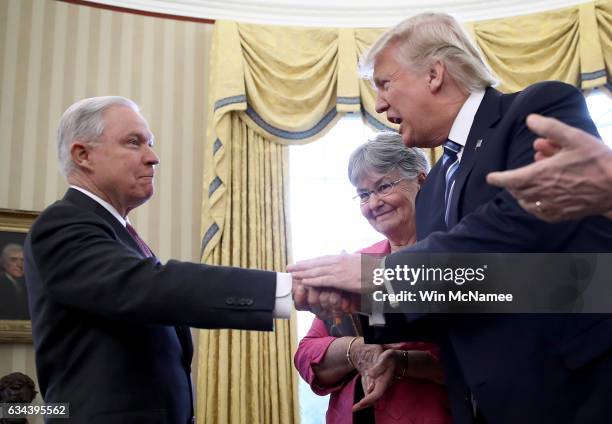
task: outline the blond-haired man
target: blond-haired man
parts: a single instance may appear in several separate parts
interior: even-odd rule
[[[376,109],[387,114],[388,120],[399,125],[403,141],[407,146],[426,147],[444,146],[444,156],[431,170],[416,202],[417,243],[404,251],[386,257],[386,267],[403,266],[410,252],[611,252],[612,223],[601,216],[557,224],[548,224],[525,212],[509,192],[487,184],[486,177],[490,172],[516,168],[534,162],[533,142],[536,137],[525,124],[526,117],[532,113],[553,117],[595,135],[597,131],[589,116],[583,96],[576,88],[559,82],[539,82],[518,93],[503,94],[493,88],[493,77],[457,21],[447,14],[425,13],[407,19],[381,36],[364,59],[364,66],[369,67],[377,92]],[[389,341],[429,335],[441,343],[454,421],[458,423],[605,423],[612,412],[608,396],[612,391],[612,318],[608,315],[478,315],[410,314],[399,320],[389,315],[386,327],[372,332]],[[290,267],[290,271],[308,287],[361,292],[360,258],[352,254],[313,259]],[[393,373],[383,366],[367,373],[377,381],[367,397],[374,399],[384,391]],[[306,298],[302,295],[296,298],[297,307],[308,307]]]

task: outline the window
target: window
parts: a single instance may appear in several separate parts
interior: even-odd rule
[[[292,232],[294,259],[296,261],[326,254],[335,254],[345,250],[351,252],[383,239],[382,235],[373,230],[361,214],[359,206],[352,198],[356,192],[348,180],[347,173],[348,158],[355,148],[373,136],[375,132],[364,125],[359,114],[349,114],[341,119],[325,136],[313,143],[290,147],[290,217],[292,225]],[[607,90],[595,90],[587,96],[589,110],[604,140],[612,147],[612,98]],[[315,395],[304,381],[300,378],[299,387],[299,397],[301,421],[304,424],[323,424],[329,396],[322,397]],[[298,341],[305,336],[312,322],[313,315],[307,312],[298,312]]]
[[[606,89],[595,89],[587,95],[586,99],[590,114],[597,127],[601,137],[606,143],[606,144],[612,148],[612,97],[610,92]]]
[[[309,144],[290,147],[290,217],[292,225],[293,255],[295,261],[328,254],[336,254],[344,250],[351,252],[358,250],[384,238],[372,228],[361,214],[359,204],[351,198],[357,193],[348,179],[348,159],[353,150],[373,136],[374,131],[365,126],[359,114],[348,114],[340,119],[334,127],[318,141]],[[299,387],[299,398],[301,422],[305,424],[318,424],[324,422],[329,396],[322,397],[315,395],[304,381],[300,378]],[[298,312],[298,340],[303,339],[310,327],[314,316],[308,312]]]

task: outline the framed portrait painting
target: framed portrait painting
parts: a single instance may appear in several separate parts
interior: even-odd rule
[[[26,235],[34,219],[38,216],[37,212],[4,209],[0,209],[0,343],[28,343],[32,341],[31,330],[31,324],[28,311],[27,294],[24,278],[24,270],[23,247]]]

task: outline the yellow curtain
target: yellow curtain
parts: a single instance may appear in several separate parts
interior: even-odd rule
[[[361,111],[367,123],[379,129],[397,129],[375,110],[375,94],[370,84],[358,77],[357,60],[384,30],[380,29],[291,28],[216,21],[212,45],[209,102],[211,111],[204,149],[205,158],[202,217],[202,262],[283,270],[290,259],[286,213],[286,146],[316,140],[343,114]],[[561,80],[585,89],[603,85],[612,67],[612,0],[600,0],[553,11],[524,16],[466,23],[465,28],[483,52],[492,69],[500,78],[502,91],[514,91],[541,80]],[[198,423],[297,422],[297,379],[292,367],[292,354],[295,349],[295,330],[292,322],[278,322],[273,335],[235,331],[203,331],[199,346],[201,355],[198,378]],[[440,149],[429,152],[433,163],[440,158]]]
[[[559,10],[512,18],[490,20],[472,23],[470,30],[489,64],[501,81],[500,90],[508,92],[517,91],[535,82],[545,80],[560,80],[584,89],[592,88],[606,83],[606,75],[596,16],[596,4],[591,2]],[[598,8],[606,3],[609,7],[610,2],[599,2]]]
[[[605,1],[600,1],[596,3],[596,17],[599,36],[599,40],[601,44],[604,58],[605,66],[608,75],[612,75],[612,1],[607,0]]]
[[[558,10],[516,17],[464,23],[464,27],[482,52],[489,65],[500,81],[498,89],[505,92],[518,91],[535,82],[546,80],[560,80],[584,89],[589,89],[606,84],[607,76],[612,70],[612,0],[600,0]],[[397,129],[387,121],[383,115],[377,114],[374,109],[375,99],[375,92],[368,81],[360,80],[360,87],[363,112],[367,121],[378,129]],[[363,54],[384,31],[380,29],[357,29],[354,34],[359,55]],[[428,152],[432,164],[442,155],[442,148],[437,148]]]
[[[209,102],[213,110],[209,115],[207,142],[204,147],[204,175],[202,261],[206,263],[283,271],[291,259],[289,250],[288,225],[286,221],[287,147],[270,141],[247,125],[245,118],[247,108],[241,43],[236,24],[227,22],[218,22],[215,29],[211,51],[211,66]],[[196,414],[198,423],[299,423],[297,403],[297,375],[292,363],[292,354],[296,348],[295,317],[288,321],[276,320],[274,333],[227,330],[201,330],[199,341],[199,366],[196,387]]]
[[[297,393],[296,378],[291,355],[296,349],[295,318],[290,321],[276,319],[273,333],[229,330],[202,330],[200,334],[197,413],[198,423],[243,423],[280,424],[298,422]],[[287,147],[270,142],[249,128],[236,112],[228,115],[231,138],[224,148],[230,171],[226,180],[227,194],[225,213],[226,228],[206,262],[211,264],[236,266],[280,271],[284,270],[289,259],[284,197],[287,191]]]

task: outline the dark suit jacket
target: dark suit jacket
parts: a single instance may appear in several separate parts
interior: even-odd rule
[[[18,279],[17,282],[19,289],[16,288],[5,272],[0,271],[0,320],[4,319],[15,320],[29,320],[27,292],[25,283],[23,279]]]
[[[235,328],[271,331],[276,285],[276,273],[171,261],[162,266],[155,258],[144,258],[137,245],[124,227],[102,206],[77,190],[69,189],[64,198],[47,208],[34,223],[25,243],[25,266],[40,388],[46,402],[70,402],[71,423],[149,424],[153,423],[180,424],[191,422],[193,413],[190,366],[193,350],[188,326],[207,328]]]
[[[374,341],[434,338],[441,343],[454,419],[457,424],[469,423],[473,420],[471,396],[475,398],[480,412],[489,423],[608,423],[612,414],[612,320],[609,315],[459,315],[431,314],[425,315],[391,316],[385,330],[370,329],[369,338]],[[485,178],[489,172],[517,168],[533,161],[532,143],[536,137],[526,126],[525,119],[532,112],[556,118],[597,135],[596,129],[589,116],[584,99],[574,87],[557,82],[546,82],[533,85],[519,93],[504,95],[489,87],[476,114],[457,173],[450,212],[448,230],[444,222],[444,180],[440,162],[434,166],[418,196],[416,207],[417,236],[420,241],[408,250],[415,252],[612,252],[612,222],[602,217],[594,217],[557,224],[547,224],[524,211],[507,191],[488,185]],[[401,254],[387,257],[387,267],[401,264]]]

